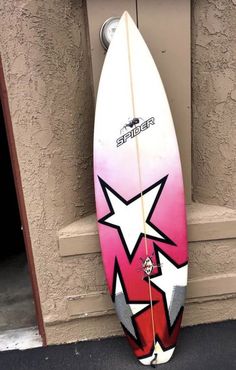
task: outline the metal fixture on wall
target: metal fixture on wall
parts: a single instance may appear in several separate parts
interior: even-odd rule
[[[118,24],[120,18],[116,17],[111,17],[104,22],[100,30],[100,40],[105,50],[107,50],[114,34]]]

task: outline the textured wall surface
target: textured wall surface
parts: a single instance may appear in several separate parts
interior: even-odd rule
[[[59,228],[94,210],[92,171],[92,146],[93,112],[90,73],[90,61],[88,53],[84,3],[79,0],[18,0],[2,1],[0,8],[0,31],[1,53],[18,156],[35,263],[44,318],[66,319],[65,308],[63,298],[68,290],[79,292],[82,285],[86,291],[86,271],[83,267],[83,258],[79,261],[68,259],[62,261],[58,254],[57,233]],[[96,263],[96,256],[89,260],[86,263]],[[84,274],[79,273],[83,270]]]
[[[193,4],[192,41],[192,78],[193,120],[193,177],[194,199],[204,203],[223,205],[236,208],[236,89],[236,0],[194,0]]]
[[[42,307],[48,343],[57,343],[117,334],[121,332],[117,319],[113,314],[87,319],[71,319],[67,307],[67,298],[105,289],[105,281],[100,254],[60,257],[58,251],[58,230],[79,218],[94,211],[92,171],[92,148],[93,110],[89,50],[86,40],[86,19],[84,1],[78,0],[0,0],[0,33],[1,53],[8,93],[11,114],[21,175]],[[192,51],[193,75],[193,164],[194,198],[199,201],[235,207],[236,171],[236,137],[235,126],[236,108],[235,63],[236,43],[236,1],[198,0],[193,2],[193,47]],[[196,243],[190,247],[190,279],[232,272],[235,270],[235,260],[232,256],[235,240]],[[202,302],[200,306],[194,303],[187,305],[186,322],[198,323],[201,314],[206,322],[233,317],[235,304],[222,299],[220,306],[214,302]]]

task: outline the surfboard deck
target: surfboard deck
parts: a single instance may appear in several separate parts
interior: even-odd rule
[[[140,33],[129,14],[124,12],[108,50],[101,75],[97,97],[94,134],[94,179],[98,227],[103,261],[108,287],[119,319],[136,357],[144,364],[157,364],[167,362],[174,352],[182,318],[187,280],[187,243],[184,192],[182,174],[178,146],[173,122],[166,94],[160,77],[152,57]]]

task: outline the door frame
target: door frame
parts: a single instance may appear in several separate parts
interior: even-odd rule
[[[38,325],[39,333],[42,337],[43,345],[46,345],[46,337],[44,324],[40,300],[39,290],[38,285],[33,255],[28,223],[26,210],[23,191],[21,178],[20,171],[15,142],[12,122],[10,113],[7,90],[5,81],[3,68],[2,61],[0,55],[0,102],[2,106],[5,126],[6,128],[7,137],[10,155],[13,174],[16,191],[19,210],[21,222],[23,227],[23,234],[25,247],[29,270],[29,272],[32,288],[34,303],[35,303],[36,319]]]

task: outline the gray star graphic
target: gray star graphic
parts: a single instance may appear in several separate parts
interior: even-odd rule
[[[174,286],[173,290],[170,304],[169,313],[170,322],[171,326],[172,326],[182,306],[184,306],[185,296],[186,287],[184,286]]]
[[[122,292],[115,295],[115,305],[117,313],[118,316],[120,321],[123,325],[131,334],[136,340],[137,338],[135,332],[135,331],[131,318],[133,315],[133,314],[129,305],[129,304],[126,303],[126,301],[124,293],[123,294]]]

